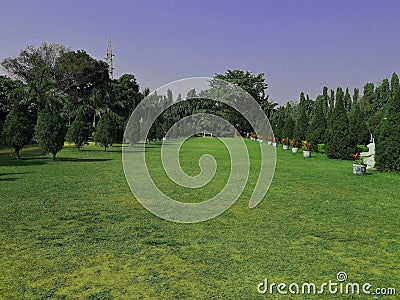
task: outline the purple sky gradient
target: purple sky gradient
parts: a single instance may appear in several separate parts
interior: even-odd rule
[[[362,89],[366,82],[378,82],[395,72],[400,73],[400,0],[298,0],[230,1],[226,0],[206,1],[98,1],[92,0],[48,1],[28,1],[0,0],[0,59],[15,55],[29,45],[39,46],[41,41],[60,43],[77,50],[84,49],[95,59],[104,59],[109,35],[112,39],[115,58],[115,77],[128,73],[134,73],[142,87],[147,86],[153,89],[169,82],[187,77],[208,76],[238,68],[256,73],[264,72],[269,86],[267,92],[271,99],[282,104],[290,100],[298,100],[301,90],[313,98],[320,94],[324,85],[334,89],[338,86]]]

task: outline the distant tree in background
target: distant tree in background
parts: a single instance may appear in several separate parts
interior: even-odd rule
[[[29,46],[25,49],[20,51],[19,55],[3,59],[1,62],[1,66],[5,69],[12,78],[15,78],[27,83],[34,81],[39,81],[41,77],[43,82],[49,82],[54,81],[54,69],[57,59],[62,55],[71,49],[61,44],[42,42],[39,47]],[[46,70],[46,72],[42,71]]]
[[[6,141],[7,145],[14,149],[18,161],[20,158],[20,151],[23,147],[31,142],[33,137],[33,126],[20,108],[18,104],[15,104],[6,119],[3,130],[3,135]]]
[[[399,76],[395,73],[391,77],[390,100],[387,105],[387,109],[384,117],[381,121],[377,131],[378,134],[376,148],[376,166],[379,171],[393,170],[400,171],[400,95]]]
[[[248,71],[236,70],[228,70],[223,74],[216,74],[214,78],[224,80],[237,85],[243,89],[247,92],[259,103],[263,101],[268,100],[268,96],[265,91],[268,87],[268,85],[265,81],[264,73],[262,73],[255,75]]]
[[[84,113],[82,109],[81,108],[78,112],[76,117],[69,128],[66,137],[67,141],[71,143],[73,142],[76,146],[79,151],[83,145],[88,144],[89,137],[90,137],[93,130],[90,124],[86,119]]]
[[[61,117],[59,113],[56,108],[52,108],[47,104],[46,107],[40,112],[38,116],[38,120],[35,129],[35,137],[42,149],[47,153],[51,153],[54,161],[56,158],[56,154],[61,151],[64,145],[65,137],[67,132],[67,128],[64,121]]]
[[[347,115],[344,104],[344,99],[343,90],[339,87],[336,93],[336,101],[335,106],[333,112],[331,116],[331,126],[328,133],[327,137],[326,146],[326,151],[328,158],[350,159],[352,154],[356,148],[356,141],[352,141],[350,135],[349,121]]]

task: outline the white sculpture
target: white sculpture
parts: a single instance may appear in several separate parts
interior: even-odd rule
[[[370,143],[367,146],[369,150],[368,152],[361,152],[360,155],[364,160],[364,163],[367,164],[367,169],[373,169],[375,164],[375,158],[374,160],[375,151],[375,147],[374,138],[372,138]]]

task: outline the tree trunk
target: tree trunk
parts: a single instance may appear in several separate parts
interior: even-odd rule
[[[54,162],[56,159],[56,153],[52,153],[52,158]]]
[[[15,152],[17,159],[18,162],[20,159],[20,150],[15,149]]]
[[[107,146],[104,146],[104,151],[107,152]]]

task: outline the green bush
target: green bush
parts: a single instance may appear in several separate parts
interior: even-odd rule
[[[367,152],[369,151],[368,147],[367,147],[364,145],[357,145],[358,152]]]
[[[318,144],[318,152],[321,153],[325,153],[325,144]]]

